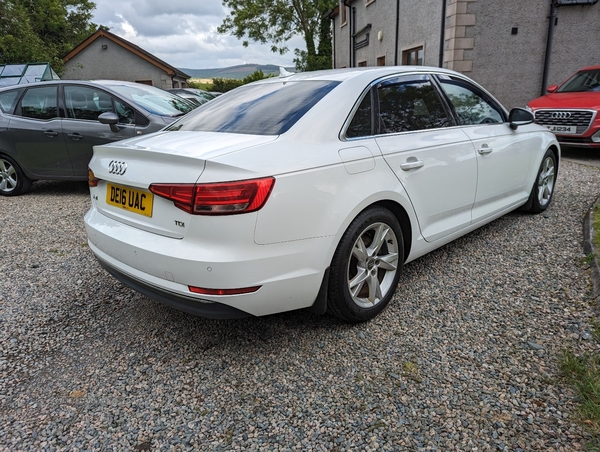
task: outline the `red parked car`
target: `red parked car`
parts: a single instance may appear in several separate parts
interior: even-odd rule
[[[600,66],[592,66],[580,70],[560,85],[552,85],[547,88],[547,94],[528,103],[528,107],[533,111],[537,123],[545,126],[555,133],[560,144],[564,146],[574,146],[600,149]]]

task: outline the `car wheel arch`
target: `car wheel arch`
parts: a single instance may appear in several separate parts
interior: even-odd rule
[[[342,224],[338,233],[339,240],[336,240],[330,253],[330,258],[333,258],[333,254],[338,245],[341,238],[353,220],[366,210],[372,207],[377,206],[383,207],[390,211],[397,219],[401,227],[403,236],[404,254],[404,261],[409,256],[412,248],[413,231],[415,230],[416,222],[416,218],[413,211],[412,222],[408,208],[398,200],[384,197],[367,203],[366,205],[361,205],[358,210],[353,211]]]

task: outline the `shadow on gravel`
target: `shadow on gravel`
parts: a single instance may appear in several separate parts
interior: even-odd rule
[[[20,196],[39,196],[56,195],[60,196],[78,194],[89,195],[89,189],[86,181],[36,181],[29,192]]]

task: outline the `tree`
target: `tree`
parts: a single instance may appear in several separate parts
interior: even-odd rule
[[[35,34],[23,5],[13,0],[0,1],[0,63],[21,63],[29,61],[44,61],[44,56],[43,43]]]
[[[272,75],[265,75],[262,70],[258,70],[242,79],[229,79],[217,78],[213,79],[213,90],[219,92],[224,93],[231,90],[248,83],[261,80],[267,78],[272,77]]]
[[[57,72],[62,69],[62,57],[89,36],[96,30],[96,25],[90,22],[96,4],[88,0],[0,0],[0,63],[49,62]]]
[[[324,15],[320,18],[319,40],[318,49],[316,55],[309,56],[307,51],[303,51],[299,49],[295,49],[296,58],[293,59],[297,70],[305,71],[325,69],[331,69],[332,65],[332,40],[330,23],[330,19]]]
[[[329,55],[317,52],[317,45],[321,45],[324,35],[322,27],[329,29],[329,19],[323,16],[337,4],[337,0],[223,0],[223,5],[230,9],[230,13],[217,30],[221,33],[231,33],[239,39],[246,38],[250,40],[264,44],[271,43],[271,50],[276,53],[284,54],[289,50],[285,43],[295,35],[301,34],[306,44],[306,51],[296,50],[296,64],[298,69],[309,70],[320,69],[324,61],[329,60],[327,67],[331,67],[331,46],[329,42]],[[248,47],[248,40],[244,40],[242,44]],[[325,46],[322,51],[327,51]]]

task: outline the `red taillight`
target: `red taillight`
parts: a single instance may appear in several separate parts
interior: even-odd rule
[[[189,213],[199,215],[223,215],[253,212],[260,209],[266,203],[276,180],[272,177],[258,179],[219,183],[193,184],[152,184],[149,188],[152,193],[173,201],[175,206]]]
[[[92,170],[88,167],[88,186],[91,187],[97,187],[98,183],[99,183],[99,179],[95,177],[95,176]]]
[[[150,191],[156,195],[170,200],[174,202],[175,206],[189,213],[192,213],[192,202],[195,186],[194,184],[152,184],[149,188]]]
[[[244,288],[230,289],[212,289],[196,287],[192,286],[188,286],[190,291],[194,293],[206,295],[237,295],[251,293],[258,291],[261,286],[256,286]]]

